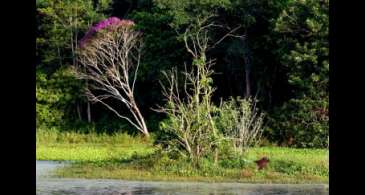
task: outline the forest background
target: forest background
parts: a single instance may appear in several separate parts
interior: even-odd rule
[[[228,37],[206,54],[217,61],[214,66],[213,85],[216,89],[212,98],[214,104],[219,105],[221,101],[234,97],[256,97],[258,101],[257,106],[265,113],[262,145],[275,145],[306,148],[327,148],[329,140],[328,112],[329,82],[328,0],[279,0],[275,1],[265,0],[260,1],[250,0],[203,0],[199,1],[179,0],[61,0],[37,0],[37,10],[36,19],[37,23],[36,40],[37,71],[36,92],[37,129],[56,129],[60,131],[97,132],[113,133],[119,131],[126,131],[131,134],[137,133],[131,125],[116,116],[102,105],[89,103],[84,93],[85,83],[75,78],[71,67],[78,64],[76,51],[80,40],[92,25],[111,16],[133,20],[137,29],[143,33],[143,51],[136,84],[135,97],[138,105],[145,117],[150,131],[157,137],[162,137],[161,123],[166,119],[166,115],[155,112],[150,108],[165,104],[159,81],[164,79],[162,72],[175,67],[180,71],[184,70],[184,63],[191,63],[191,58],[185,48],[181,32],[198,17],[215,13],[212,22],[225,27],[211,32],[210,37],[217,40],[227,34],[228,30],[241,26],[235,33],[244,36],[244,39]],[[109,102],[128,114],[128,110],[117,102]]]

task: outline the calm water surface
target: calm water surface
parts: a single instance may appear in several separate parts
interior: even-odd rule
[[[171,195],[200,194],[210,194],[214,195],[219,194],[230,194],[253,195],[327,195],[329,194],[327,185],[317,184],[289,184],[253,184],[231,183],[211,183],[189,182],[151,182],[135,181],[113,180],[83,179],[78,179],[56,178],[52,177],[52,171],[58,167],[67,165],[68,164],[49,161],[37,161],[36,165],[37,173],[37,194],[40,195],[109,195],[128,195],[143,194],[152,195],[162,194]]]

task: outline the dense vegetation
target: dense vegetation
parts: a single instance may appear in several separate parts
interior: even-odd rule
[[[228,157],[223,160],[216,166],[211,161],[207,160],[201,161],[201,169],[195,169],[189,161],[182,159],[170,159],[167,153],[152,144],[153,140],[146,140],[140,136],[134,137],[125,133],[99,134],[92,132],[85,134],[74,132],[61,132],[54,130],[40,130],[37,134],[37,160],[64,160],[73,162],[71,166],[66,166],[55,173],[57,176],[79,178],[116,179],[180,181],[231,182],[278,183],[327,183],[329,174],[328,167],[328,150],[322,149],[299,149],[280,147],[259,147],[250,149],[247,154],[233,157]],[[261,172],[257,170],[253,161],[264,155],[269,156],[271,161],[269,167]]]
[[[257,107],[265,113],[263,139],[269,144],[276,144],[294,147],[305,147],[324,148],[328,146],[328,78],[329,68],[328,45],[328,0],[283,0],[277,1],[261,0],[204,0],[200,1],[180,0],[140,0],[136,1],[124,0],[37,0],[37,128],[48,129],[55,128],[61,131],[94,129],[98,132],[110,133],[128,128],[129,133],[136,133],[134,127],[100,104],[91,104],[84,93],[87,82],[77,80],[72,67],[81,66],[77,57],[78,43],[92,25],[103,19],[113,16],[134,21],[136,30],[143,33],[143,50],[134,95],[137,103],[146,120],[149,130],[158,137],[157,141],[164,142],[166,138],[166,124],[171,125],[171,115],[153,111],[156,105],[166,105],[160,81],[167,87],[166,79],[164,73],[176,68],[180,74],[187,64],[188,72],[194,70],[193,65],[200,59],[192,57],[186,49],[184,41],[184,32],[199,19],[215,14],[208,21],[219,26],[208,32],[208,37],[215,43],[233,29],[239,27],[233,34],[244,38],[227,36],[221,42],[205,52],[206,59],[216,59],[215,64],[212,68],[211,80],[206,86],[212,89],[210,105],[214,108],[220,108],[222,103],[238,97],[254,97],[258,100]],[[128,109],[113,100],[108,103],[117,107],[121,113],[128,113]],[[220,129],[226,129],[225,122],[216,122]]]
[[[191,63],[192,59],[184,46],[183,31],[198,18],[202,18],[214,14],[210,22],[224,27],[209,31],[209,37],[213,40],[217,40],[224,36],[231,29],[241,27],[234,33],[245,38],[228,37],[205,53],[211,59],[217,59],[213,69],[211,86],[217,89],[212,94],[213,104],[218,105],[223,100],[238,96],[245,97],[254,96],[259,100],[258,107],[266,113],[264,137],[271,143],[300,147],[328,147],[328,74],[329,70],[328,53],[328,0],[323,1],[309,0],[256,1],[252,0],[177,1],[149,0],[132,1],[122,0],[118,1],[102,0],[97,1],[85,0],[68,0],[64,1],[44,0],[37,0],[37,127],[56,127],[62,130],[95,128],[99,131],[111,132],[127,127],[134,129],[128,123],[115,117],[109,110],[98,104],[91,104],[84,95],[85,83],[77,80],[71,70],[72,65],[78,66],[77,53],[78,42],[92,25],[104,18],[116,16],[133,20],[138,30],[142,32],[144,45],[140,68],[136,85],[135,98],[146,118],[150,131],[161,134],[159,123],[168,117],[164,114],[157,113],[152,110],[156,105],[164,105],[163,94],[159,81],[164,79],[163,72],[175,67],[179,70],[184,70],[184,63]]]
[[[156,180],[186,180],[295,183],[302,182],[328,182],[328,105],[329,97],[328,0],[202,0],[198,1],[186,0],[37,0],[37,65],[36,70],[37,160],[72,160],[72,166],[59,170],[58,175],[74,177]],[[254,161],[264,156],[270,157],[270,164],[266,169],[257,171]]]

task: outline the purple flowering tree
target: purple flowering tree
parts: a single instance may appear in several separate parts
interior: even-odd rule
[[[100,22],[94,26],[86,33],[84,38],[80,42],[79,54],[78,57],[81,67],[76,69],[78,76],[82,79],[86,79],[89,83],[86,90],[87,97],[93,102],[99,102],[115,113],[117,116],[126,120],[149,138],[149,133],[143,116],[140,111],[136,103],[134,96],[135,83],[140,62],[142,42],[140,32],[133,30],[134,22],[130,20],[121,20],[115,17],[111,17]],[[121,102],[130,110],[131,118],[119,112],[116,108],[109,104],[106,100],[111,98]]]

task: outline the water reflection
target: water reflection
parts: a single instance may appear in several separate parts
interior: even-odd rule
[[[235,184],[229,183],[225,184],[211,183],[181,183],[159,182],[119,181],[121,180],[96,180],[74,179],[45,179],[37,181],[37,194],[53,194],[57,195],[76,194],[114,194],[137,195],[147,194],[151,195],[158,194],[176,195],[195,194],[207,194],[211,195],[228,194],[257,195],[261,194],[268,195],[305,195],[323,195],[328,194],[328,188],[324,185],[264,185],[242,184]]]

